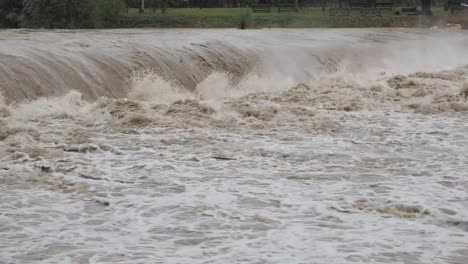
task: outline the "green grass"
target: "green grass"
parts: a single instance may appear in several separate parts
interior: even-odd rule
[[[322,11],[322,8],[318,7],[306,7],[299,10],[299,12],[283,13],[278,13],[274,7],[271,13],[253,13],[251,8],[202,8],[204,9],[196,8],[170,8],[167,10],[167,14],[175,15],[194,16],[239,16],[249,12],[253,15],[262,16],[279,16],[292,15],[299,16],[304,15],[316,17],[328,17],[329,13],[328,8],[326,11]],[[147,8],[143,14],[138,13],[138,8],[129,8],[127,16],[150,16],[161,15],[161,10],[159,9]],[[431,9],[435,15],[439,15],[445,13],[444,8],[440,6],[436,6]],[[360,16],[359,11],[352,11],[351,14],[353,16]],[[382,15],[393,15],[392,12],[384,11]],[[392,11],[396,11],[400,10],[400,7],[394,7]]]
[[[168,8],[167,11],[167,15],[195,16],[238,16],[242,15],[251,10],[250,8],[202,8],[204,9],[196,8]],[[149,8],[144,11],[146,12],[142,14],[138,13],[138,9],[134,8],[130,8],[128,11],[128,16],[149,16],[162,15],[160,9],[153,10],[153,8]]]
[[[196,8],[171,8],[167,10],[167,15],[194,16],[241,16],[249,13],[254,16],[265,17],[272,17],[277,16],[281,17],[292,16],[303,17],[301,16],[324,17],[329,17],[328,9],[323,12],[321,8],[313,7],[307,7],[299,10],[299,12],[293,12],[279,13],[274,7],[271,13],[253,13],[251,8],[202,8],[204,9]],[[142,14],[138,13],[138,9],[134,8],[130,8],[128,12],[127,16],[131,17],[136,16],[155,16],[162,15],[160,9],[149,8],[144,11],[146,12]],[[351,12],[351,16],[360,16],[359,10]],[[383,15],[385,16],[392,15],[392,13],[384,10]]]
[[[442,7],[433,7],[434,17],[422,17],[396,16],[393,12],[387,11],[382,12],[382,17],[361,17],[360,11],[352,11],[349,17],[337,16],[330,16],[328,10],[324,11],[321,8],[313,7],[302,8],[299,12],[279,13],[274,8],[272,13],[253,13],[250,8],[169,8],[166,14],[162,14],[160,9],[147,8],[143,14],[138,13],[138,9],[129,9],[119,26],[128,27],[176,27],[215,28],[239,28],[242,20],[246,21],[247,28],[280,27],[289,27],[294,28],[307,27],[405,27],[430,26],[438,23],[439,17],[447,16]],[[395,7],[394,12],[401,8]]]

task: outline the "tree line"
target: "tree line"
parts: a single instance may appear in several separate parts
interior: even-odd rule
[[[259,2],[275,4],[282,3],[294,3],[295,0],[145,0],[145,6],[148,8],[158,8],[167,1],[169,7],[178,8],[190,7],[191,8],[210,8],[215,7],[220,8],[247,7]],[[328,5],[340,4],[345,5],[350,0],[300,0],[301,6],[308,7],[320,7],[325,5],[330,6]],[[393,0],[395,6],[420,6],[422,0]],[[129,7],[136,8],[140,7],[141,0],[127,0],[126,3]],[[428,0],[434,5],[444,5],[447,0]]]
[[[139,8],[142,0],[0,0],[0,27],[30,27],[35,28],[39,27],[52,28],[81,28],[110,27],[118,25],[119,20],[124,12],[130,8]],[[164,11],[168,8],[181,8],[186,7],[199,8],[222,7],[246,7],[258,2],[263,2],[267,1],[273,3],[293,2],[295,0],[145,0],[145,6],[148,8],[159,8]],[[347,0],[299,0],[301,6],[311,6],[324,7],[329,5],[349,1]],[[395,5],[404,6],[413,6],[418,5],[422,2],[437,4],[442,4],[447,0],[394,0]]]
[[[126,7],[126,0],[0,0],[0,26],[7,27],[29,27],[36,28],[40,27],[51,28],[87,28],[113,26],[120,18],[122,13]]]

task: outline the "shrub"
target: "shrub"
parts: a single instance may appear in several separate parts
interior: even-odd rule
[[[125,7],[123,0],[24,0],[22,26],[29,27],[65,28],[91,28],[103,25],[109,25],[118,21],[121,13]]]
[[[90,27],[94,25],[94,19],[93,15],[94,9],[94,5],[92,0],[25,0],[23,12],[24,17],[22,25],[29,27],[68,28]]]
[[[0,0],[0,28],[1,26],[10,27],[17,27],[19,24],[20,17],[22,8],[22,1],[16,0]]]
[[[101,27],[103,26],[107,27],[110,26],[114,26],[119,23],[122,14],[126,7],[125,3],[121,0],[97,0],[96,3],[96,8],[97,26]]]

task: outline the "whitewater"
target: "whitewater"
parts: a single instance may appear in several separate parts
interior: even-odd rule
[[[293,29],[233,30],[153,29],[111,30],[0,30],[0,264],[39,263],[301,263],[307,264],[338,263],[466,264],[468,255],[468,31],[446,29]]]

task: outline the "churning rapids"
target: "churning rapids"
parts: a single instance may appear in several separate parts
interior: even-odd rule
[[[279,263],[358,263],[467,264],[468,257],[468,33],[463,31],[391,29],[329,29],[325,30],[204,30],[0,31],[0,241],[0,263]]]

